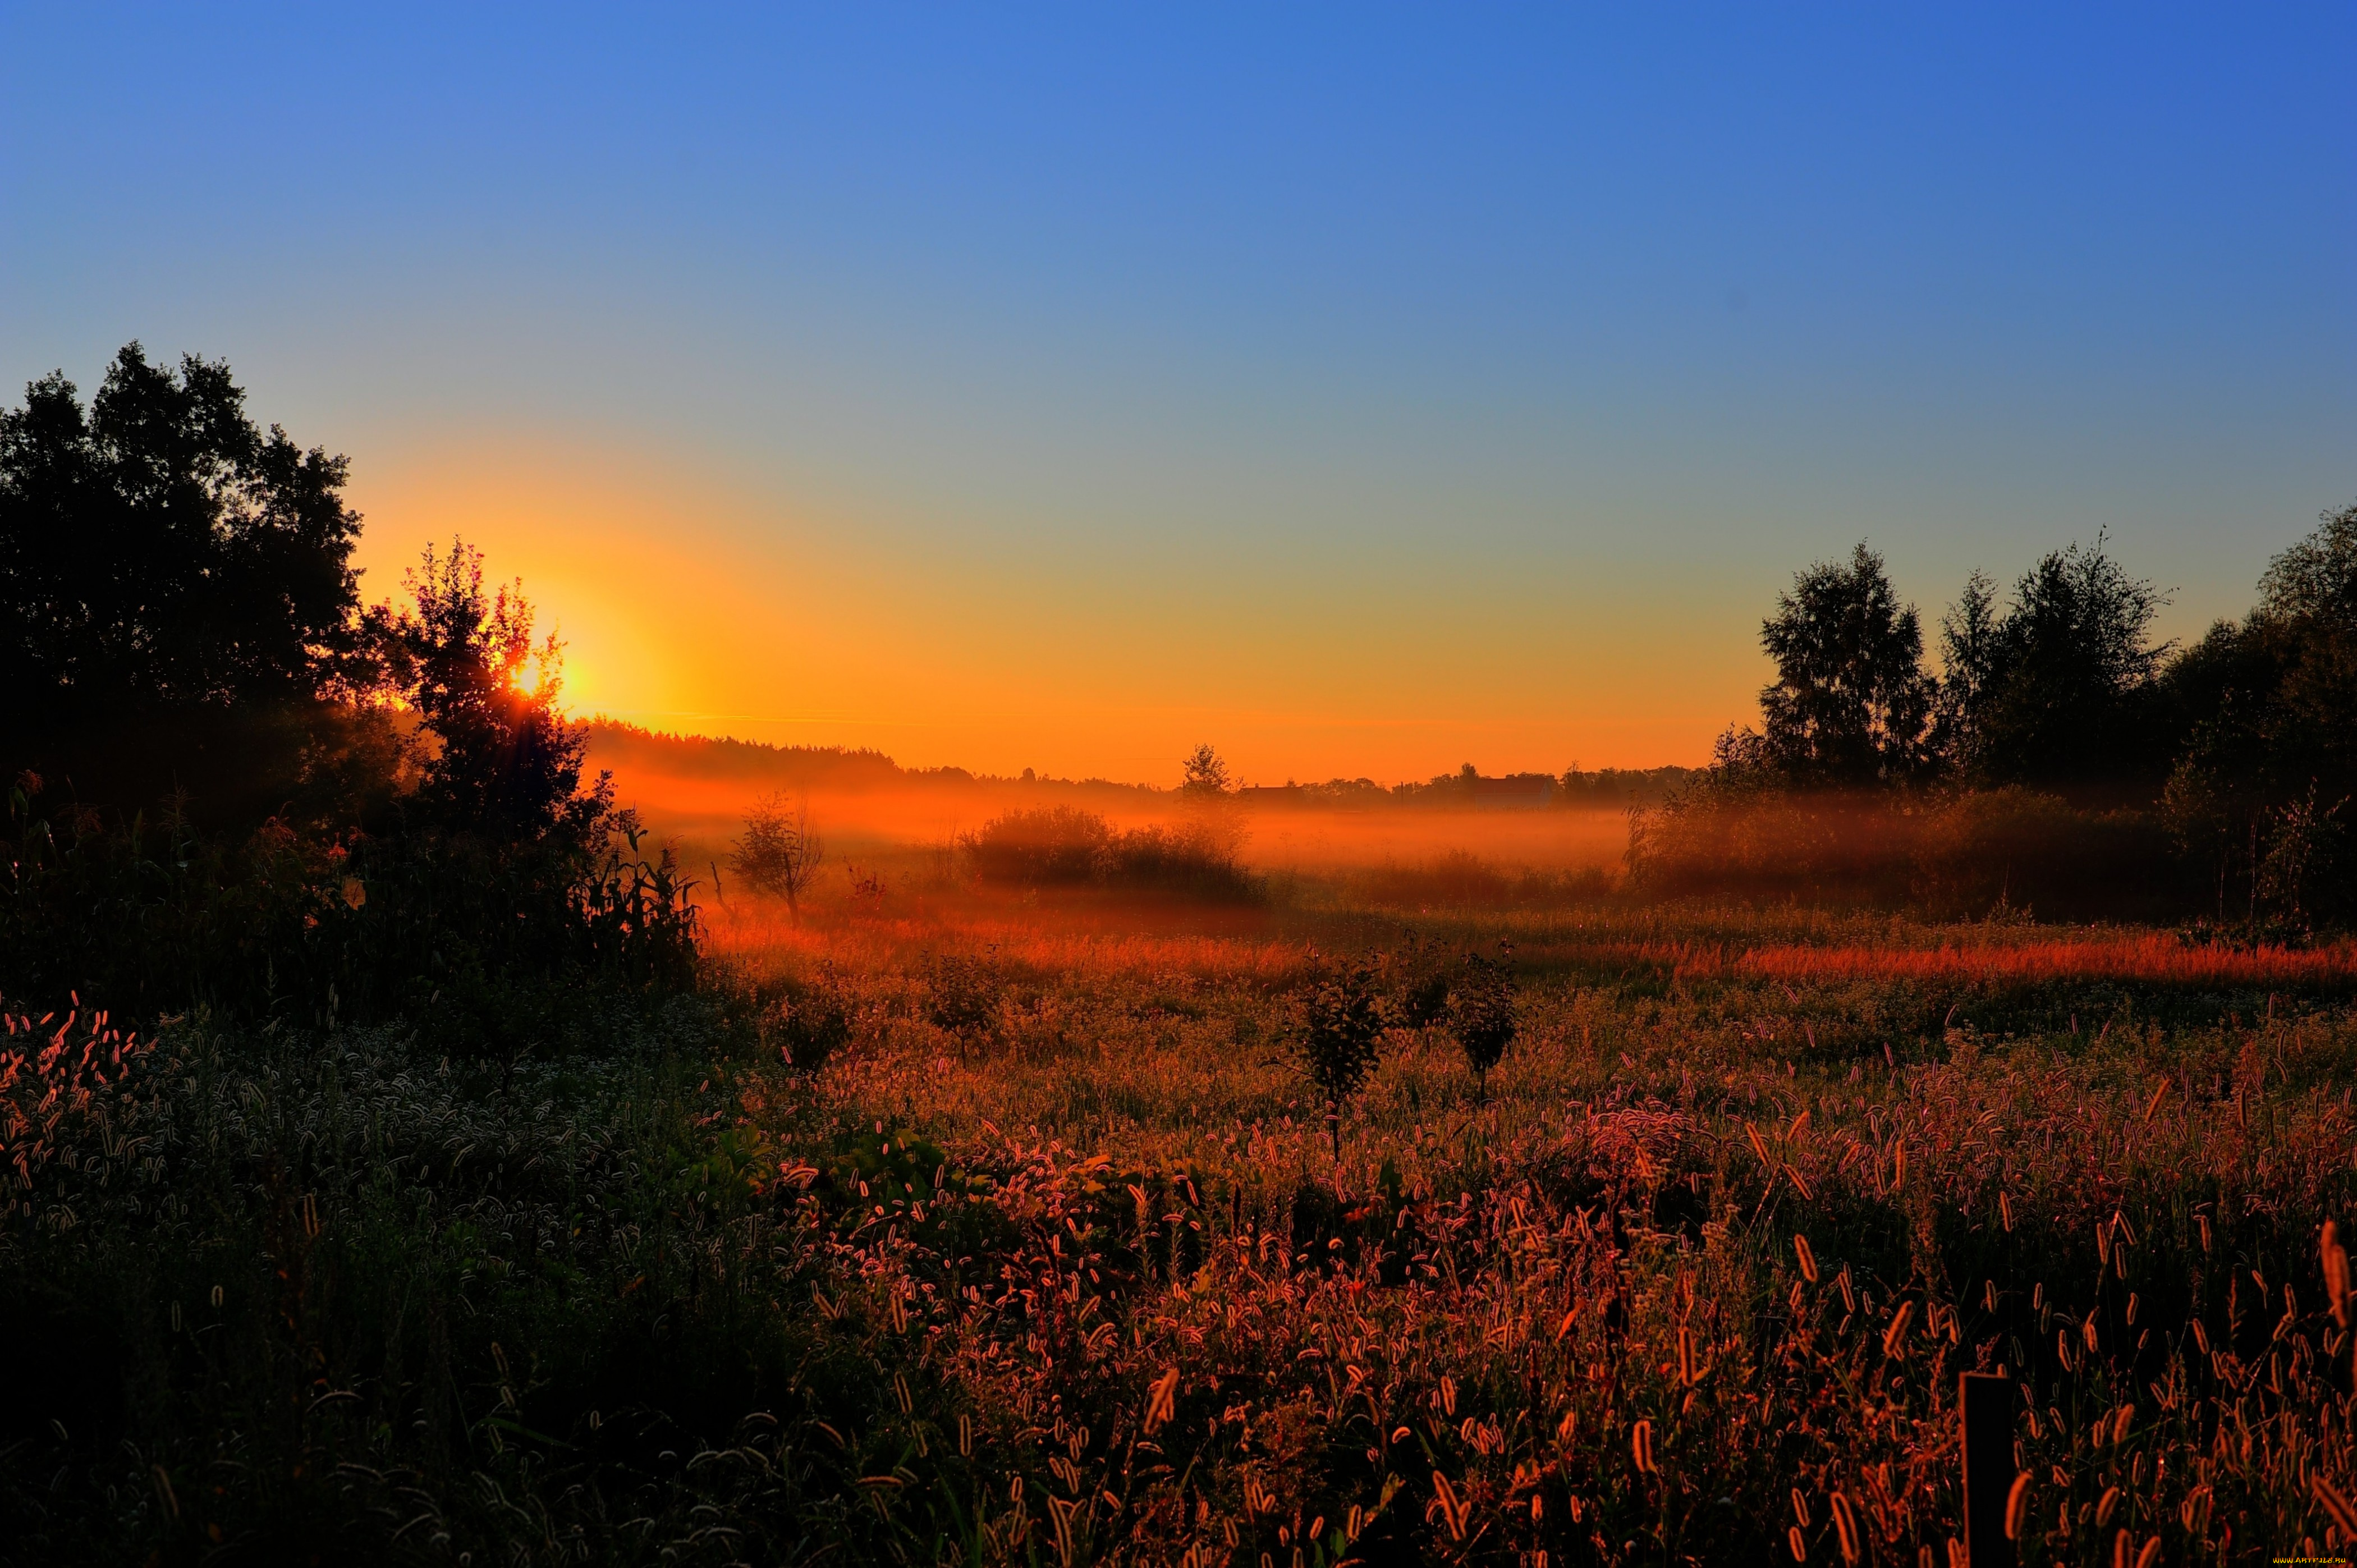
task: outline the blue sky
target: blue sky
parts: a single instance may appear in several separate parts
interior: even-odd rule
[[[2040,551],[2105,530],[2126,564],[2174,592],[2169,632],[2244,607],[2266,557],[2357,492],[2357,145],[2345,112],[2357,18],[2352,8],[852,7],[745,11],[0,7],[0,379],[63,368],[88,386],[121,341],[230,359],[262,417],[353,456],[377,590],[425,539],[461,528],[528,578],[576,645],[577,697],[656,724],[885,746],[910,759],[1157,778],[1200,735],[1222,739],[1257,777],[1694,759],[1758,687],[1757,618],[1792,569],[1867,536],[1932,616],[1975,564],[2009,579]]]

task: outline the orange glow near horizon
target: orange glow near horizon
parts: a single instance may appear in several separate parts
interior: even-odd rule
[[[1314,571],[1186,585],[1150,571],[925,559],[901,519],[841,503],[805,506],[572,442],[476,439],[382,454],[360,466],[350,498],[368,518],[359,557],[367,598],[397,596],[404,571],[425,545],[460,536],[484,552],[488,577],[522,580],[540,626],[565,640],[565,706],[653,729],[787,744],[875,747],[906,764],[1168,784],[1191,746],[1208,739],[1253,783],[1332,778],[1424,779],[1472,760],[1484,773],[1698,762],[1727,719],[1749,713],[1756,660],[1741,606],[1693,602],[1663,614],[1622,582],[1571,582],[1555,603],[1537,591],[1436,600],[1406,580],[1329,589]]]

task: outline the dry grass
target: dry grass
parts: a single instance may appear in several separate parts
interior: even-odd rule
[[[453,1069],[398,1034],[227,1046],[176,1030],[167,1069],[124,1077],[51,1021],[11,1050],[8,1154],[39,1149],[5,1239],[21,1280],[77,1283],[105,1310],[172,1326],[137,1427],[82,1449],[30,1426],[0,1468],[9,1515],[98,1556],[265,1554],[295,1539],[398,1561],[1157,1564],[1332,1568],[1342,1563],[1947,1564],[1959,1525],[1956,1374],[2001,1369],[2027,1389],[2015,1496],[2023,1563],[2256,1563],[2357,1545],[2347,1264],[2323,1230],[2357,1208],[2357,1045],[2345,947],[2228,952],[2134,929],[1921,924],[1793,908],[1372,908],[1316,886],[1259,908],[972,888],[909,854],[804,906],[707,902],[708,955],[740,1023],[682,1012],[630,1058]],[[1441,1028],[1395,1029],[1330,1154],[1324,1111],[1288,1044],[1310,953],[1384,953],[1398,986],[1505,937],[1519,966],[1518,1039],[1482,1080]],[[265,1370],[230,1381],[232,1348]]]
[[[2020,1432],[2024,1562],[2132,1561],[2237,1562],[2353,1544],[2330,1499],[2349,1489],[2350,1341],[2327,1287],[2318,1229],[2352,1194],[2350,950],[2219,951],[2136,930],[1910,927],[1789,912],[1469,913],[1421,927],[1366,912],[1287,913],[1261,933],[1108,936],[982,913],[964,926],[936,909],[931,921],[823,931],[765,957],[791,971],[824,959],[859,1020],[854,1043],[813,1079],[763,1079],[747,1100],[752,1122],[801,1146],[813,1187],[784,1195],[828,1240],[873,1316],[910,1303],[909,1348],[941,1403],[878,1420],[978,1455],[960,1497],[970,1561],[1306,1562],[1945,1562],[1960,1526],[1954,1375],[2004,1369],[2033,1393]],[[1283,1045],[1283,1000],[1309,940],[1448,943],[1503,929],[1536,955],[1518,1044],[1480,1093],[1453,1041],[1433,1031],[1398,1034],[1330,1159],[1321,1110]],[[2091,1007],[2085,1026],[2028,1036],[1889,1027],[1891,994],[1925,985],[2059,985]],[[929,1021],[920,950],[995,953],[997,1001],[985,1032],[949,1035]],[[983,1188],[838,1185],[859,1139],[932,1149]],[[2267,1018],[2264,993],[2280,986],[2335,999]],[[1792,1059],[1804,1030],[1846,1043]]]

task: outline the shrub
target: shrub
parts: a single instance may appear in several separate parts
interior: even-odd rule
[[[29,1155],[0,1235],[0,1333],[45,1348],[16,1374],[0,1423],[0,1563],[198,1562],[226,1550],[264,1562],[540,1561],[553,1540],[565,1561],[626,1557],[618,1521],[657,1556],[716,1563],[683,1541],[713,1516],[707,1474],[670,1461],[789,1431],[789,1451],[769,1465],[758,1561],[788,1553],[767,1531],[824,1516],[827,1498],[888,1465],[855,1452],[816,1486],[799,1452],[815,1418],[850,1428],[845,1412],[889,1399],[888,1373],[830,1348],[815,1326],[748,1305],[760,1289],[785,1289],[807,1248],[761,1197],[778,1174],[755,1138],[705,1129],[716,1041],[691,1009],[612,1059],[472,1071],[406,1031],[173,1031],[144,1056],[78,1023],[56,1051],[16,1017],[0,1041],[0,1159]],[[759,1251],[729,1243],[751,1215],[766,1222]],[[15,1110],[45,1096],[57,1102],[30,1123]],[[848,1561],[883,1560],[846,1537]],[[523,1530],[533,1551],[496,1550]],[[751,1521],[731,1502],[732,1537]]]
[[[1029,886],[1099,885],[1143,890],[1164,890],[1227,900],[1254,900],[1262,896],[1261,884],[1236,860],[1232,835],[1221,821],[1201,814],[1179,826],[1151,826],[1118,832],[1100,815],[1070,806],[1011,811],[961,839],[960,845],[978,876],[987,882]]]
[[[2012,787],[1963,794],[1934,806],[1910,820],[1913,831],[1914,897],[1924,907],[1942,913],[1976,914],[2001,905],[2074,917],[2156,913],[2196,906],[2195,892],[2176,857],[2160,820],[2147,812],[2085,811],[2050,794]]]
[[[1685,791],[1661,808],[1633,814],[1628,862],[1633,886],[1654,897],[1706,895],[1918,907],[1948,915],[1975,915],[1999,905],[2073,918],[2148,917],[2199,908],[2199,890],[2153,812],[2090,810],[2019,786],[1927,798],[1740,789],[1721,781]]]
[[[1114,832],[1102,816],[1069,806],[1014,811],[1002,815],[960,841],[978,876],[986,881],[1029,885],[1085,883],[1098,878],[1113,842]]]
[[[786,898],[792,919],[799,924],[799,895],[812,884],[823,860],[823,842],[811,831],[807,804],[789,809],[781,796],[773,794],[759,800],[745,818],[744,834],[736,841],[729,861],[731,870],[759,892]]]
[[[1418,865],[1386,864],[1354,879],[1364,897],[1383,904],[1404,907],[1493,905],[1507,902],[1513,893],[1513,883],[1500,868],[1464,849],[1455,849]]]
[[[718,1001],[732,1026],[756,1040],[759,1058],[803,1075],[817,1073],[850,1038],[855,1026],[853,1003],[832,960],[821,962],[815,975],[760,976],[726,961],[705,963],[699,977],[699,989]]]
[[[1392,1022],[1391,1012],[1379,988],[1382,966],[1374,961],[1361,961],[1340,965],[1327,965],[1299,995],[1297,1048],[1306,1070],[1326,1101],[1328,1128],[1336,1161],[1340,1158],[1340,1132],[1342,1106],[1359,1091],[1379,1059],[1383,1034]]]
[[[1448,1024],[1486,1093],[1486,1074],[1500,1059],[1517,1034],[1516,993],[1510,945],[1501,943],[1501,956],[1496,961],[1468,951],[1455,984],[1450,987],[1447,1006]]]
[[[15,792],[0,887],[0,991],[54,1006],[74,993],[108,996],[123,1017],[144,1022],[199,1005],[248,1019],[371,1021],[405,1014],[434,1026],[447,1047],[509,1048],[596,1025],[600,1009],[630,997],[670,994],[694,985],[699,931],[686,881],[667,850],[651,855],[634,817],[618,812],[593,842],[503,843],[425,831],[385,839],[309,838],[274,822],[240,843],[197,832],[177,811],[109,828],[90,811],[41,814],[39,798]]]
[[[1911,870],[1913,825],[1902,809],[1883,798],[1827,792],[1806,794],[1705,784],[1688,788],[1660,807],[1632,814],[1628,863],[1632,885],[1657,897],[1710,894],[1780,898],[1795,897],[1840,900],[1905,899]]]
[[[928,965],[927,1018],[934,1026],[956,1039],[962,1050],[987,1039],[998,1027],[1006,984],[996,963],[989,958],[943,953],[936,955]]]
[[[1106,858],[1106,881],[1127,887],[1182,892],[1203,898],[1236,902],[1256,901],[1262,895],[1261,882],[1239,863],[1216,823],[1198,819],[1176,829],[1150,826],[1118,834],[1111,843]]]

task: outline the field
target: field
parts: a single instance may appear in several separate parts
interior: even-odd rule
[[[744,963],[825,964],[873,1045],[833,1062],[795,1108],[825,1145],[922,1178],[895,1150],[914,1140],[954,1170],[992,1173],[988,1200],[907,1190],[852,1216],[884,1299],[939,1302],[930,1359],[989,1423],[996,1450],[1061,1455],[1063,1485],[987,1486],[967,1508],[988,1553],[1033,1523],[1090,1532],[1076,1552],[1277,1556],[1581,1561],[1944,1561],[1959,1525],[1953,1374],[2000,1368],[2026,1377],[2037,1398],[2021,1431],[2025,1561],[2087,1562],[2158,1539],[2168,1561],[2244,1561],[2308,1540],[2333,1543],[2349,1346],[2319,1254],[2319,1226],[2350,1187],[2350,947],[2233,951],[2153,931],[1908,924],[1885,918],[1695,908],[1403,911],[1341,905],[1228,934],[1057,929],[985,916],[962,929],[877,914],[824,935],[722,921],[714,935]],[[1441,1028],[1399,1032],[1330,1158],[1319,1104],[1282,1047],[1285,998],[1318,947],[1390,954],[1400,977],[1507,940],[1523,974],[1522,1039],[1482,1084]],[[976,1202],[1010,1230],[987,1267],[926,1232]]]
[[[20,1371],[5,1459],[5,1560],[794,1563],[1173,1563],[1327,1568],[1342,1562],[1950,1563],[1961,1517],[1955,1374],[2001,1369],[2024,1383],[2013,1506],[2023,1563],[2239,1563],[2338,1553],[2355,1539],[2345,1264],[2320,1240],[2353,1189],[2357,948],[2204,945],[2167,931],[1632,901],[1559,874],[1461,856],[1275,873],[1256,903],[977,885],[944,849],[877,843],[828,872],[802,910],[705,889],[702,987],[581,1040],[455,1060],[417,1029],[259,1030],[190,1017],[127,1043],[100,1015],[11,1019],[0,1103],[19,1187],[8,1218],[11,1339],[48,1347]],[[1304,986],[1361,957],[1393,1027],[1335,1129],[1294,1047]],[[1470,1070],[1441,1002],[1469,953],[1512,950],[1518,1035],[1492,1071]]]

